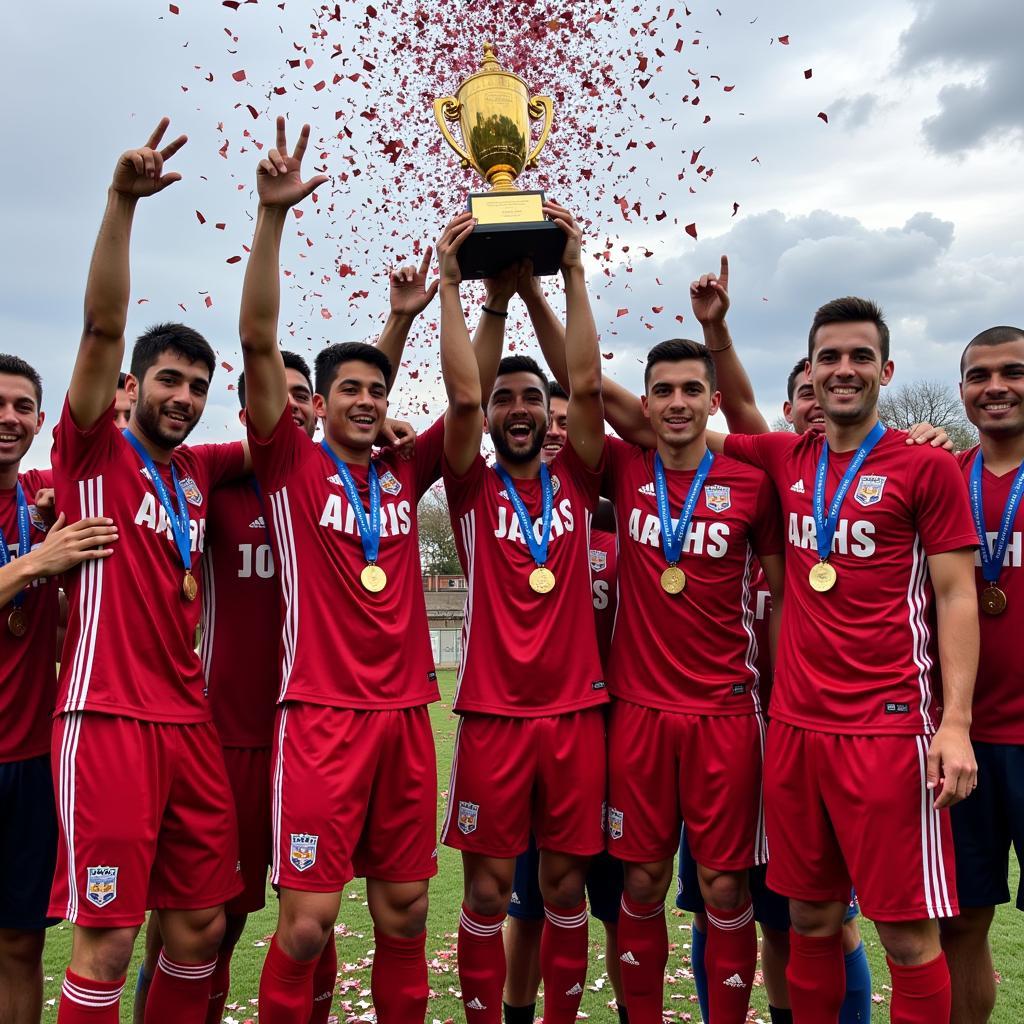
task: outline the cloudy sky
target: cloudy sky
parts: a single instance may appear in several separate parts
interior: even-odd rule
[[[185,180],[138,207],[128,339],[158,319],[180,319],[206,333],[224,362],[238,371],[237,306],[252,221],[254,169],[276,113],[313,123],[315,144],[307,161],[333,176],[286,235],[282,343],[311,357],[325,342],[373,337],[386,311],[386,267],[432,240],[474,184],[440,143],[428,100],[452,91],[478,59],[480,42],[492,36],[504,61],[556,101],[556,133],[524,187],[543,187],[587,219],[592,288],[607,372],[637,388],[645,349],[668,336],[700,336],[687,304],[686,284],[728,252],[733,267],[731,326],[769,419],[779,410],[786,371],[800,354],[813,308],[834,295],[860,293],[881,301],[891,322],[898,379],[955,379],[959,351],[974,332],[997,323],[1020,323],[1024,245],[1019,187],[1024,81],[1017,45],[1024,32],[1024,6],[1015,0],[813,2],[703,2],[493,3],[340,3],[192,0],[105,0],[41,16],[21,7],[9,19],[1,71],[8,147],[0,196],[7,251],[0,306],[4,349],[28,358],[44,374],[46,413],[56,418],[80,333],[82,289],[110,173],[119,151],[142,142],[163,113],[191,140],[173,163]],[[419,423],[440,406],[435,309],[415,330],[394,407]],[[237,434],[233,373],[219,368],[199,439],[223,440]],[[510,320],[510,342],[528,351],[529,333],[518,312]],[[49,444],[37,443],[30,462],[44,462]]]

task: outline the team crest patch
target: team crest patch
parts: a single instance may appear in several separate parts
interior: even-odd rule
[[[705,502],[708,509],[716,514],[720,514],[731,507],[731,487],[722,485],[706,485],[704,489],[705,493]]]
[[[36,505],[33,504],[28,506],[30,522],[35,529],[41,532],[46,532],[48,527],[42,515],[39,511]]]
[[[458,812],[458,828],[463,834],[468,835],[475,831],[478,823],[479,805],[477,804],[465,801],[460,801]]]
[[[192,505],[199,506],[203,503],[203,497],[195,481],[190,477],[185,477],[179,481],[183,493],[187,502]]]
[[[116,899],[117,893],[117,879],[119,868],[115,866],[89,866],[87,870],[86,899],[96,906],[102,908]]]
[[[300,872],[304,872],[313,866],[316,862],[318,835],[302,833],[303,834],[291,834],[290,855],[290,863]]]
[[[597,573],[603,572],[607,567],[607,552],[603,550],[590,549],[589,552],[591,571]]]
[[[399,494],[402,489],[402,484],[393,474],[389,469],[379,477],[380,488],[383,492],[393,496]]]
[[[881,499],[887,476],[871,475],[861,475],[854,496],[855,500],[865,508],[878,503]]]
[[[607,813],[607,825],[608,833],[613,840],[621,839],[623,834],[623,828],[624,812],[616,808],[609,806]]]
[[[560,481],[557,475],[551,476],[552,492],[553,496],[558,494],[560,490]]]

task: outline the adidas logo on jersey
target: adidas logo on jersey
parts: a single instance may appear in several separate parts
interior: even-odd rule
[[[639,493],[650,496],[655,496],[656,492],[654,482],[650,482],[640,486],[638,489]]]
[[[249,524],[250,528],[263,530],[266,528],[264,518],[262,515],[255,520]]]
[[[739,973],[735,973],[722,983],[728,987],[737,988],[743,988],[747,987],[746,984],[738,974]]]
[[[792,485],[790,489],[792,492],[799,493],[805,493],[805,486],[801,477],[797,482]]]
[[[573,987],[566,991],[565,996],[574,996],[583,994],[583,989],[580,983],[578,981]]]
[[[510,899],[510,903],[516,905],[520,905],[521,903],[517,892],[513,891]]]
[[[478,997],[475,997],[465,1004],[466,1009],[479,1010],[484,1010],[488,1008],[482,1003]]]
[[[620,961],[625,964],[631,966],[640,966],[639,962],[629,949],[620,956]]]

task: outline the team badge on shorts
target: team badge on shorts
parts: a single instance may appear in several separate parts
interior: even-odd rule
[[[203,503],[203,496],[196,483],[191,477],[184,477],[180,482],[180,486],[187,502],[192,505],[199,506]]]
[[[96,906],[101,908],[112,902],[117,897],[117,879],[119,868],[115,866],[89,866],[87,870],[86,899]]]
[[[704,489],[705,493],[705,502],[709,511],[719,514],[727,510],[731,507],[731,487],[722,485],[706,485]]]
[[[477,804],[465,801],[460,801],[458,812],[458,828],[463,834],[468,835],[475,831],[478,823],[479,805]]]
[[[389,469],[385,473],[379,476],[379,481],[380,487],[383,492],[393,496],[399,494],[402,489],[402,484],[393,474]]]
[[[292,834],[291,835],[290,854],[290,863],[300,872],[304,872],[315,864],[317,851],[318,835],[302,833],[303,834]]]
[[[855,500],[865,508],[878,503],[881,499],[887,477],[878,475],[861,475],[854,496]]]
[[[622,810],[609,806],[607,813],[607,827],[609,836],[613,839],[621,839],[623,834],[623,824],[624,814]]]
[[[590,549],[589,553],[590,561],[591,571],[597,573],[603,572],[607,566],[607,552],[603,550]]]

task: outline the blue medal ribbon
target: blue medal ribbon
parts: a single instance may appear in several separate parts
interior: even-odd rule
[[[669,565],[675,565],[681,557],[682,549],[702,487],[712,467],[715,457],[711,450],[706,450],[692,481],[678,521],[674,529],[672,523],[665,470],[659,453],[655,452],[654,461],[655,486],[660,524],[660,531],[662,550]]]
[[[829,507],[827,517],[825,511],[825,490],[829,461],[829,448],[827,439],[823,445],[816,473],[813,501],[817,548],[820,560],[828,561],[843,502],[853,481],[869,454],[885,434],[886,428],[879,421],[863,441],[849,464]]]
[[[31,549],[31,523],[28,505],[20,480],[16,485],[17,524],[18,530],[18,558],[23,557],[28,554]],[[7,539],[0,528],[0,567],[5,566],[11,562]],[[12,600],[13,608],[20,608],[25,600],[25,591],[21,590]]]
[[[359,529],[365,559],[369,565],[375,564],[378,558],[381,528],[381,503],[379,478],[375,464],[371,461],[368,467],[369,501],[370,506],[368,515],[359,495],[357,486],[348,467],[335,453],[324,438],[320,445],[335,464],[349,503],[353,509]]]
[[[513,479],[502,466],[496,464],[494,468],[505,487],[510,501],[515,511],[530,553],[538,567],[546,564],[553,508],[553,491],[548,466],[541,462],[540,471],[540,479],[542,502],[541,539],[538,541],[534,533],[532,520],[526,507],[515,486]]]
[[[980,448],[972,465],[969,485],[972,513],[979,541],[983,577],[987,583],[995,585],[999,578],[1010,537],[1024,490],[1024,462],[1018,469],[1005,506],[994,548],[990,548],[985,523],[982,495],[982,485],[984,461]]]
[[[121,433],[135,450],[148,472],[152,486],[170,522],[175,543],[187,576],[190,575],[192,559],[190,537],[190,521],[188,505],[174,465],[171,463],[171,475],[178,507],[175,509],[167,488],[151,457],[139,440],[134,436],[130,429],[126,428]]]

